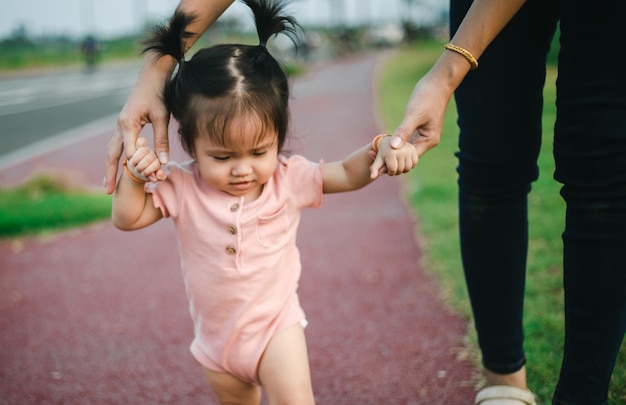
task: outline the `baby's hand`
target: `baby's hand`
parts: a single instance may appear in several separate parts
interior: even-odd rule
[[[416,166],[418,162],[418,156],[417,151],[413,144],[406,142],[401,148],[397,149],[392,148],[390,144],[391,136],[384,136],[378,143],[378,149],[374,161],[370,167],[370,175],[373,180],[382,174],[395,175],[403,174],[408,172]]]
[[[164,180],[160,174],[163,173],[160,162],[154,150],[148,146],[147,139],[142,137],[138,137],[136,145],[136,151],[133,155],[127,162],[127,166],[134,176],[143,181],[153,181]]]

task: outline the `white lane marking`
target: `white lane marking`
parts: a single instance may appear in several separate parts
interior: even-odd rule
[[[54,135],[4,155],[0,156],[0,171],[46,153],[64,148],[81,141],[100,135],[106,130],[110,130],[112,134],[117,122],[118,113],[108,116],[76,128]],[[103,149],[103,161],[105,152]]]

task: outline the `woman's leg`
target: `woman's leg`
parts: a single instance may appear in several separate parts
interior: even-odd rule
[[[478,69],[470,72],[455,94],[458,109],[460,133],[458,154],[460,235],[463,264],[481,350],[489,385],[505,383],[525,388],[523,336],[522,322],[527,248],[527,197],[531,183],[538,177],[537,158],[541,142],[542,91],[545,79],[545,67],[546,57],[555,28],[557,11],[552,1],[529,0],[512,21],[481,56]],[[454,33],[472,0],[451,0],[451,28]]]
[[[626,329],[626,78],[622,61],[615,58],[615,49],[622,49],[625,40],[622,21],[626,11],[626,3],[619,1],[606,1],[594,2],[573,0],[563,3],[561,26],[562,31],[557,100],[558,110],[555,138],[556,179],[563,183],[562,194],[567,204],[566,228],[563,235],[566,332],[564,354],[560,377],[554,399],[555,404],[603,404],[607,402],[609,384],[616,357]]]
[[[261,400],[261,391],[259,386],[246,382],[242,381],[228,373],[219,372],[203,368],[206,377],[211,387],[218,397],[221,405],[259,405]]]
[[[314,400],[309,365],[306,342],[303,327],[297,323],[277,333],[271,340],[261,360],[259,368],[259,377],[267,395],[269,404],[294,404],[301,405],[314,404]]]

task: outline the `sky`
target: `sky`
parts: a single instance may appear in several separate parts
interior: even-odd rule
[[[0,38],[7,37],[20,26],[25,27],[28,34],[33,36],[52,35],[82,36],[92,32],[101,37],[112,37],[137,31],[143,26],[145,21],[163,21],[169,17],[178,4],[177,0],[0,0]],[[344,0],[345,7],[343,11],[336,8],[341,0],[293,0],[288,8],[301,24],[332,24],[344,19],[350,25],[366,20],[383,22],[398,21],[400,17],[406,14],[405,0]],[[422,12],[415,12],[414,20],[428,20],[431,15],[439,13],[447,8],[447,0],[417,0]],[[249,10],[238,1],[224,14],[231,17],[249,19]],[[343,14],[345,18],[340,18],[338,14]]]

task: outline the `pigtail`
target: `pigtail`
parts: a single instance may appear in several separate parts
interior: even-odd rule
[[[297,31],[300,27],[296,20],[292,16],[284,15],[283,14],[287,1],[283,0],[241,0],[252,10],[254,17],[257,31],[260,43],[259,45],[265,47],[270,37],[282,33],[286,35],[296,44],[297,42]]]
[[[185,31],[186,29],[195,19],[194,15],[189,15],[177,10],[167,25],[158,26],[141,42],[144,46],[142,53],[153,51],[161,56],[168,55],[174,57],[179,63],[184,62],[184,44],[186,39],[194,35],[192,32]]]

